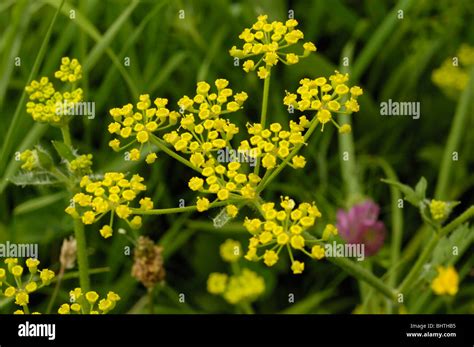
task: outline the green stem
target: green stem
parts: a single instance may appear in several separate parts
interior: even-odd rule
[[[200,173],[201,171],[200,169],[196,167],[188,160],[178,154],[169,148],[168,147],[163,141],[154,135],[152,135],[151,138],[152,142],[161,150],[173,158],[192,169],[192,170],[196,171]]]
[[[340,267],[351,275],[360,280],[365,282],[385,296],[391,300],[396,300],[396,291],[363,267],[358,265],[353,261],[346,258],[338,257],[327,257],[326,259],[336,265]],[[316,240],[316,238],[312,235],[304,231],[304,236],[308,239]]]
[[[410,288],[411,284],[415,281],[420,271],[423,266],[428,260],[436,246],[441,238],[447,235],[458,227],[465,222],[474,216],[474,206],[471,206],[453,221],[444,227],[437,233],[433,233],[432,237],[428,243],[424,248],[422,252],[414,265],[399,287],[398,291],[401,293],[406,294]]]
[[[263,97],[262,104],[260,122],[262,129],[264,129],[266,125],[267,112],[268,108],[269,89],[270,83],[270,79],[271,75],[269,74],[267,78],[265,78],[264,83]],[[255,166],[254,173],[259,176],[260,162],[260,157],[257,161],[256,168]]]
[[[402,198],[401,193],[396,187],[390,185],[391,203],[391,228],[390,259],[391,267],[389,271],[388,283],[391,287],[397,285],[398,275],[398,269],[402,239],[403,227],[403,218],[402,209],[398,207],[398,201]],[[383,171],[386,177],[387,177],[391,180],[398,181],[398,178],[395,172],[385,159],[376,157],[378,158],[367,158],[368,162],[372,162],[380,167]]]
[[[361,195],[361,191],[358,179],[353,136],[352,132],[345,134],[338,133],[339,147],[339,152],[341,172],[346,191],[346,196],[348,204],[350,205]],[[350,62],[352,59],[355,41],[351,41],[345,45],[342,56],[348,58]],[[338,119],[339,125],[347,124],[351,126],[351,115],[344,115],[338,114]],[[349,66],[341,65],[341,72],[346,73],[351,73]]]
[[[86,245],[86,240],[85,236],[84,227],[80,219],[74,219],[74,229],[77,246],[77,254],[79,275],[79,279],[81,288],[85,292],[89,291],[90,287],[89,276],[89,268],[87,252]]]
[[[56,300],[59,290],[62,280],[64,273],[64,268],[62,264],[61,267],[61,268],[57,277],[57,281],[54,289],[53,294],[52,294],[47,307],[46,314],[50,314],[53,306]]]
[[[72,146],[72,143],[70,133],[69,125],[67,124],[59,128],[61,129],[62,137],[63,135],[63,140],[66,145],[70,147]]]
[[[13,144],[13,139],[15,135],[15,131],[17,127],[20,120],[21,111],[23,108],[25,103],[26,93],[24,89],[23,91],[14,113],[13,118],[3,142],[3,146],[0,155],[0,174],[2,174],[4,170],[5,166],[8,161],[6,158],[9,154],[10,151]],[[65,0],[62,0],[58,7],[50,24],[41,45],[28,78],[27,85],[30,84],[34,77],[38,72],[41,63],[45,54],[48,44],[50,38],[53,30],[54,25],[60,12]]]
[[[150,210],[132,209],[132,213],[134,214],[149,215],[158,215],[178,213],[195,211],[197,210],[197,206],[196,205],[192,205],[192,206],[181,207],[175,208],[153,209]],[[210,204],[208,208],[212,208],[229,205],[235,202],[238,200],[228,200],[224,201],[216,202]]]
[[[267,178],[262,180],[259,184],[257,188],[257,193],[261,192],[265,188],[283,169],[290,161],[299,151],[306,142],[307,142],[319,123],[319,122],[315,116],[311,122],[309,129],[305,133],[303,143],[296,146],[293,150],[277,168]]]
[[[453,157],[453,152],[459,152],[459,147],[463,133],[466,129],[469,116],[470,116],[469,107],[474,89],[474,66],[470,71],[468,84],[462,93],[458,103],[446,145],[444,151],[441,163],[440,171],[435,191],[435,197],[439,199],[448,199],[447,193],[448,185],[450,183],[450,179],[452,168],[454,162]]]
[[[240,306],[245,314],[255,314],[255,313],[250,303],[248,302],[243,302],[238,306]]]
[[[150,314],[154,314],[154,287],[153,287],[149,289],[148,290],[149,308]]]

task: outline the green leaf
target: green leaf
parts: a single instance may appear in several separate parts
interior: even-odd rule
[[[69,161],[73,161],[76,157],[73,152],[71,148],[64,143],[60,141],[52,141],[52,143],[57,152],[60,157]]]
[[[36,186],[43,185],[50,185],[54,184],[59,183],[58,179],[50,173],[46,171],[36,171],[32,172],[28,171],[26,172],[22,172],[11,178],[10,177],[10,181],[14,184],[19,186],[36,185]]]
[[[444,265],[452,265],[469,247],[474,240],[474,228],[469,228],[467,223],[459,227],[451,233],[449,237],[445,237],[441,239],[433,252],[431,263],[433,266]]]
[[[36,151],[37,155],[38,161],[41,167],[47,171],[48,171],[54,166],[54,162],[49,152],[40,146],[35,146]]]
[[[409,186],[401,183],[397,181],[386,179],[382,179],[382,182],[386,183],[390,185],[394,186],[400,190],[404,195],[404,199],[413,205],[417,207],[419,207],[420,203],[423,199],[419,199],[418,194]]]
[[[424,200],[426,197],[427,182],[425,178],[423,177],[421,177],[421,178],[415,187],[415,191],[416,195],[420,201]]]

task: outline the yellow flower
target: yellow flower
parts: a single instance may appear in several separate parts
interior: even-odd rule
[[[95,215],[94,212],[90,211],[86,211],[82,217],[82,222],[87,225],[87,224],[91,224],[94,223],[95,219]]]
[[[25,291],[21,291],[17,293],[15,297],[15,304],[19,305],[20,306],[24,306],[28,304],[29,302],[29,297],[28,293],[24,292]]]
[[[293,167],[298,168],[304,168],[306,164],[306,160],[303,156],[297,155],[292,158],[292,161]]]
[[[335,70],[335,73],[329,77],[329,82],[325,77],[321,77],[314,79],[303,78],[300,82],[301,86],[297,90],[297,94],[287,93],[283,101],[285,105],[290,106],[301,111],[314,111],[318,120],[322,125],[321,131],[326,123],[333,122],[342,134],[350,131],[350,127],[337,124],[334,119],[332,113],[349,114],[359,111],[359,105],[356,99],[363,93],[362,88],[355,86],[350,88],[346,83],[349,79],[348,74],[342,74]],[[340,97],[348,95],[348,99],[341,105]]]
[[[196,205],[197,207],[197,211],[202,212],[208,210],[210,203],[208,199],[206,198],[198,197]]]
[[[16,288],[13,287],[11,286],[7,288],[4,292],[5,297],[10,298],[8,297],[12,297],[14,296],[16,292]]]
[[[63,57],[61,60],[61,65],[59,70],[55,72],[55,77],[59,79],[63,82],[68,82],[73,83],[77,81],[82,78],[82,67],[79,63],[77,59],[72,59],[72,60],[68,57]]]
[[[226,213],[232,218],[236,217],[239,211],[236,205],[231,204],[226,206]]]
[[[58,313],[61,314],[70,314],[70,305],[68,304],[62,304],[58,310]]]
[[[242,59],[246,59],[242,66],[245,72],[253,71],[256,68],[263,62],[265,64],[265,68],[269,69],[280,61],[289,65],[297,63],[299,59],[307,56],[316,49],[315,45],[310,42],[306,42],[303,46],[304,50],[303,54],[298,55],[293,52],[288,52],[280,51],[295,44],[303,38],[305,34],[296,28],[298,22],[293,19],[288,19],[285,23],[277,21],[267,22],[268,17],[266,15],[258,16],[257,22],[253,24],[250,28],[246,28],[238,37],[244,41],[242,48],[238,48],[234,45],[229,51],[230,55],[236,58]],[[251,58],[256,56],[257,64]],[[259,78],[267,78],[262,76],[259,70]],[[262,54],[262,59],[257,58]]]
[[[53,85],[47,77],[41,77],[39,81],[33,80],[29,85],[25,87],[25,91],[29,94],[29,100],[26,105],[26,112],[32,115],[33,120],[44,123],[48,123],[55,126],[63,126],[69,123],[69,111],[78,103],[82,101],[83,96],[83,92],[81,88],[77,88],[63,93],[56,91]],[[82,77],[82,68],[77,60],[64,57],[60,69],[54,75],[63,82],[69,82],[73,83]]]
[[[288,253],[293,261],[293,251],[299,251],[313,258],[314,254],[309,253],[305,248],[309,240],[304,232],[313,226],[317,218],[322,216],[315,204],[303,203],[296,206],[294,200],[287,197],[282,197],[280,205],[282,209],[278,210],[273,202],[262,204],[259,209],[264,219],[250,219],[246,218],[243,224],[246,229],[254,236],[250,239],[248,252],[245,258],[252,261],[258,260],[262,258],[267,266],[273,266],[279,259],[278,255],[281,249],[288,244]],[[292,269],[295,268],[301,272],[303,268],[298,261],[296,265],[292,264]],[[263,255],[259,257],[257,253],[257,246],[263,250]],[[271,247],[270,249],[265,249],[267,245]]]
[[[115,308],[116,302],[120,300],[120,296],[113,292],[109,292],[106,297],[100,300],[99,295],[94,291],[90,291],[84,294],[85,298],[88,304],[85,302],[82,296],[82,292],[81,288],[77,288],[69,292],[72,304],[64,304],[59,307],[58,313],[63,314],[69,314],[71,310],[76,314],[105,314],[109,312]],[[93,308],[96,302],[98,302],[98,310]]]
[[[156,153],[149,153],[146,157],[145,161],[149,164],[150,164],[154,163],[157,158],[157,157]]]
[[[430,203],[429,208],[430,208],[430,212],[433,218],[434,219],[438,221],[443,219],[448,216],[447,215],[447,203],[443,201],[436,200],[432,199]]]
[[[132,149],[129,153],[129,157],[131,161],[138,161],[140,158],[140,152],[139,150],[134,148],[135,149]]]
[[[54,272],[48,269],[43,269],[40,273],[40,278],[43,284],[44,285],[48,285],[54,277],[55,276]]]
[[[290,243],[293,248],[298,249],[303,249],[305,244],[305,242],[304,238],[300,235],[295,235],[291,237],[291,239]]]
[[[277,263],[278,259],[278,254],[272,250],[266,250],[264,256],[263,255],[264,262],[266,265],[270,267]]]
[[[338,234],[338,230],[335,226],[331,224],[327,224],[324,230],[323,229],[323,234],[322,239],[325,241],[329,239],[332,235],[336,236]]]
[[[92,154],[84,154],[86,155],[81,155],[75,158],[75,159],[68,163],[68,167],[71,172],[77,175],[81,176],[89,174],[93,171],[91,170],[92,162],[92,158],[93,158]]]
[[[101,299],[98,306],[99,308],[99,310],[103,311],[105,313],[112,309],[113,305],[113,304],[110,300],[106,299]]]
[[[339,133],[343,134],[350,133],[352,130],[350,125],[348,124],[344,124],[342,125],[341,125],[339,129]]]
[[[270,74],[268,70],[264,67],[260,67],[258,70],[257,74],[260,79],[266,79]]]
[[[113,232],[113,230],[109,225],[105,225],[100,229],[100,233],[102,237],[106,239],[112,236]]]
[[[123,218],[121,219],[126,219],[130,216],[131,212],[131,211],[129,207],[125,205],[119,205],[115,210],[116,213],[118,217]]]
[[[75,206],[73,211],[67,211],[73,216],[80,217],[84,224],[92,224],[110,212],[127,221],[133,227],[138,227],[141,223],[141,219],[137,219],[133,215],[132,205],[139,193],[147,189],[143,183],[144,179],[140,176],[135,174],[129,179],[125,178],[125,174],[117,172],[106,172],[102,179],[93,180],[87,176],[83,176],[80,183],[82,191],[74,195],[73,199]],[[150,198],[143,198],[139,201],[141,210],[148,210],[153,208],[153,203]],[[112,236],[112,228],[109,226],[105,226],[100,229],[101,235],[105,238]]]
[[[21,277],[21,276],[23,273],[23,267],[19,265],[16,265],[12,268],[11,273],[16,277]]]
[[[142,218],[139,216],[134,216],[130,222],[130,226],[134,229],[139,229],[142,225]]]
[[[439,275],[432,281],[431,286],[436,295],[448,295],[452,296],[456,295],[458,291],[459,279],[457,272],[453,266],[444,267],[440,265],[437,269]]]
[[[25,291],[26,289],[27,293],[31,293],[35,291],[36,291],[38,286],[37,286],[36,282],[32,282],[28,283],[25,287]]]
[[[216,273],[211,273],[209,276],[207,283],[207,289],[209,293],[214,294],[219,294],[223,293],[226,289],[227,280],[228,278],[226,274]]]
[[[228,281],[228,284],[224,293],[223,292],[223,296],[225,300],[232,304],[236,304],[240,302],[249,302],[253,301],[264,292],[265,288],[265,283],[263,278],[259,276],[254,272],[248,269],[244,268],[240,274],[238,275],[231,276]]]
[[[229,191],[226,189],[221,189],[217,192],[217,196],[219,200],[227,200],[229,197]]]
[[[304,263],[299,261],[294,261],[292,264],[291,268],[294,274],[301,274],[304,270]]]
[[[145,210],[149,210],[153,209],[153,203],[149,197],[145,197],[147,198],[142,198],[139,202],[142,209]]]
[[[311,255],[316,259],[321,259],[325,256],[325,252],[323,247],[319,245],[316,245],[312,247],[311,251]]]
[[[220,254],[223,260],[229,262],[236,262],[241,256],[241,247],[240,242],[229,239],[228,238],[220,247]]]
[[[199,190],[203,187],[204,181],[204,180],[198,177],[194,177],[192,178],[191,178],[188,184],[189,188],[194,191],[198,191]]]
[[[90,291],[85,294],[86,299],[91,305],[95,303],[98,300],[99,296],[96,291]]]

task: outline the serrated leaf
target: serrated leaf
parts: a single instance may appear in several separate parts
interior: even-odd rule
[[[50,185],[59,183],[58,179],[50,173],[46,171],[36,171],[32,172],[21,172],[15,176],[9,179],[12,183],[19,186],[36,185]]]
[[[415,192],[417,196],[420,201],[424,200],[426,196],[427,182],[425,178],[423,177],[421,177],[421,178],[415,187]]]
[[[401,183],[400,182],[388,179],[382,179],[382,182],[386,183],[390,185],[394,186],[400,190],[404,195],[404,199],[413,205],[417,207],[419,207],[422,200],[418,198],[418,196],[414,190],[409,186]]]
[[[60,157],[70,161],[74,160],[76,158],[71,148],[64,143],[60,141],[52,141],[52,143],[57,152]]]

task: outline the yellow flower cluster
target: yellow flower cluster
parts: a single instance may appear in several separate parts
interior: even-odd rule
[[[204,165],[207,159],[213,160],[211,153],[230,145],[230,140],[239,132],[239,128],[228,120],[222,119],[209,119],[196,123],[195,115],[189,114],[182,118],[180,125],[186,131],[173,131],[164,135],[163,138],[166,142],[172,145],[176,151],[191,154],[190,160],[192,164],[199,168]]]
[[[438,221],[442,220],[447,217],[448,211],[448,205],[446,202],[433,199],[430,203],[429,205],[431,216],[432,216],[434,220]]]
[[[59,79],[63,82],[67,82],[74,83],[82,78],[82,67],[79,63],[77,59],[72,59],[72,60],[68,57],[63,57],[61,60],[61,65],[59,70],[55,72],[54,76]]]
[[[77,157],[73,160],[69,162],[68,163],[68,169],[74,174],[81,176],[87,175],[92,173],[91,167],[92,165],[92,161],[93,155],[91,154],[85,154]]]
[[[431,284],[432,289],[436,295],[448,295],[452,296],[456,295],[458,291],[459,279],[457,272],[453,266],[444,267],[440,265],[437,269],[438,275],[434,279]]]
[[[47,123],[56,126],[63,126],[69,122],[69,117],[63,114],[64,104],[71,106],[83,100],[83,92],[81,88],[77,88],[63,93],[56,91],[52,83],[47,77],[41,77],[39,81],[33,80],[30,85],[26,86],[25,90],[29,95],[29,100],[26,105],[27,113],[31,114],[33,120],[40,122]],[[76,59],[71,59],[64,57],[59,71],[56,71],[55,76],[64,82],[75,82],[81,78],[82,74],[81,72],[82,68]]]
[[[328,80],[324,77],[313,79],[304,78],[300,82],[300,86],[297,90],[297,94],[293,93],[287,93],[283,101],[285,105],[301,111],[316,111],[316,116],[318,120],[322,125],[322,132],[325,124],[331,121],[339,130],[342,133],[351,132],[350,125],[345,125],[339,126],[333,118],[333,113],[348,114],[359,111],[359,106],[357,99],[363,92],[362,88],[355,86],[350,88],[346,83],[349,79],[348,74],[342,74],[335,70],[335,74],[331,75]]]
[[[457,55],[458,61],[456,62],[451,58],[446,59],[439,68],[433,71],[432,76],[432,81],[439,87],[449,96],[455,98],[458,96],[460,91],[464,90],[468,82],[469,77],[468,74],[468,67],[474,64],[474,48],[466,44],[462,44],[458,50]]]
[[[286,159],[295,147],[304,143],[303,130],[309,126],[309,122],[305,116],[301,116],[299,123],[290,120],[289,130],[284,130],[280,123],[272,123],[268,129],[263,129],[260,124],[247,125],[248,134],[252,136],[247,140],[242,141],[239,147],[239,151],[252,151],[257,157],[261,157],[262,161],[262,165],[265,169],[270,170],[276,167],[278,163],[278,159],[282,161]],[[307,162],[303,156],[294,156],[291,163],[289,165],[295,168],[303,168]]]
[[[246,268],[241,270],[237,263],[242,256],[242,251],[240,242],[228,238],[220,247],[220,254],[223,260],[232,264],[233,275],[230,276],[224,273],[211,273],[208,278],[207,285],[208,292],[215,295],[221,295],[228,302],[232,304],[249,303],[257,299],[265,290],[265,284],[263,278],[254,272]]]
[[[256,195],[256,188],[261,179],[253,173],[245,174],[240,171],[242,165],[238,162],[231,162],[226,166],[213,162],[213,164],[205,167],[202,171],[204,179],[196,176],[191,178],[188,183],[191,190],[203,193],[216,194],[218,200],[224,201],[233,198],[238,198],[253,199]],[[202,212],[208,209],[210,203],[207,198],[198,198],[198,211]],[[236,217],[238,209],[229,205],[227,209],[227,214],[231,217]]]
[[[178,101],[178,105],[183,114],[186,111],[196,114],[202,122],[207,119],[214,119],[223,114],[235,112],[241,109],[248,96],[245,92],[242,92],[234,94],[232,89],[230,89],[228,80],[224,79],[217,79],[214,84],[217,90],[211,92],[211,87],[207,82],[203,81],[197,83],[196,94],[192,99],[185,95]],[[233,100],[231,101],[227,100],[233,96]]]
[[[140,227],[142,223],[141,216],[134,215],[129,203],[135,200],[139,193],[146,190],[146,186],[142,183],[144,179],[138,175],[133,175],[128,181],[123,173],[110,172],[105,174],[102,180],[93,180],[88,176],[84,176],[80,182],[80,186],[84,191],[74,195],[73,200],[74,204],[66,208],[66,212],[75,218],[80,218],[84,224],[92,224],[96,222],[109,212],[111,212],[110,225],[104,225],[100,231],[101,235],[105,238],[111,237],[113,233],[112,225],[114,214],[126,221],[130,227],[136,229]],[[148,210],[153,208],[153,203],[147,196],[139,201],[142,210]]]
[[[120,300],[120,296],[112,291],[109,291],[106,297],[99,300],[99,296],[97,292],[93,291],[88,291],[84,295],[80,287],[70,291],[71,304],[66,303],[60,306],[58,310],[58,314],[106,314],[115,308],[116,302]]]
[[[280,205],[282,209],[277,211],[273,202],[262,204],[260,208],[264,219],[262,220],[257,218],[253,219],[246,218],[244,222],[244,227],[253,235],[250,239],[249,244],[249,248],[245,258],[251,261],[257,261],[263,259],[264,263],[270,267],[276,264],[279,259],[279,253],[285,246],[289,253],[292,265],[291,268],[294,274],[301,274],[304,269],[304,263],[293,258],[293,250],[298,250],[315,259],[322,259],[324,256],[324,248],[318,244],[313,245],[310,252],[304,248],[309,244],[317,241],[306,238],[304,232],[314,226],[316,219],[322,216],[315,204],[305,203],[301,203],[297,208],[294,201],[288,197],[282,197]],[[257,253],[259,248],[267,248],[263,254],[259,256]]]
[[[131,103],[119,108],[114,108],[109,111],[114,120],[108,127],[109,132],[116,135],[129,142],[125,145],[121,147],[121,141],[117,138],[110,141],[109,146],[116,151],[131,146],[136,143],[140,145],[139,149],[135,148],[130,151],[130,160],[139,160],[142,149],[145,144],[150,142],[152,137],[155,132],[168,128],[176,124],[181,115],[175,111],[171,111],[167,108],[168,100],[164,98],[157,98],[153,101],[154,107],[148,94],[144,94],[139,96],[139,101],[136,105],[136,111]],[[151,147],[149,147],[149,152],[146,159],[147,163],[153,163],[156,158],[156,154],[151,152]]]
[[[21,152],[19,157],[22,162],[21,168],[26,170],[31,171],[40,167],[37,152],[36,150],[29,150],[29,149],[22,152]]]
[[[210,293],[216,295],[222,295],[225,300],[231,304],[248,303],[255,301],[265,290],[265,283],[263,278],[259,276],[254,272],[246,268],[244,268],[240,274],[231,276],[223,273],[210,273],[207,283],[207,288]]]
[[[8,258],[3,262],[7,265],[7,269],[0,268],[0,294],[8,298],[15,298],[15,304],[22,307],[22,309],[15,311],[15,314],[29,313],[28,307],[30,294],[45,286],[50,284],[55,275],[53,271],[46,269],[39,270],[38,267],[40,261],[32,258],[28,258],[25,263],[28,274],[26,282],[23,278],[25,271],[25,266],[20,265],[17,258]]]
[[[290,19],[285,22],[274,21],[270,23],[267,22],[268,15],[262,15],[258,17],[257,22],[253,24],[251,28],[246,28],[238,37],[245,42],[240,50],[234,45],[229,51],[230,55],[236,58],[243,59],[247,59],[243,64],[243,68],[245,72],[253,71],[259,67],[257,74],[259,78],[263,79],[267,78],[270,74],[271,67],[275,65],[280,61],[287,65],[297,64],[300,58],[306,57],[312,52],[316,51],[316,46],[311,42],[303,43],[304,53],[299,55],[292,51],[287,51],[286,48],[294,45],[300,41],[304,36],[303,32],[296,28],[299,23],[294,19]],[[259,59],[256,63],[254,59]]]

